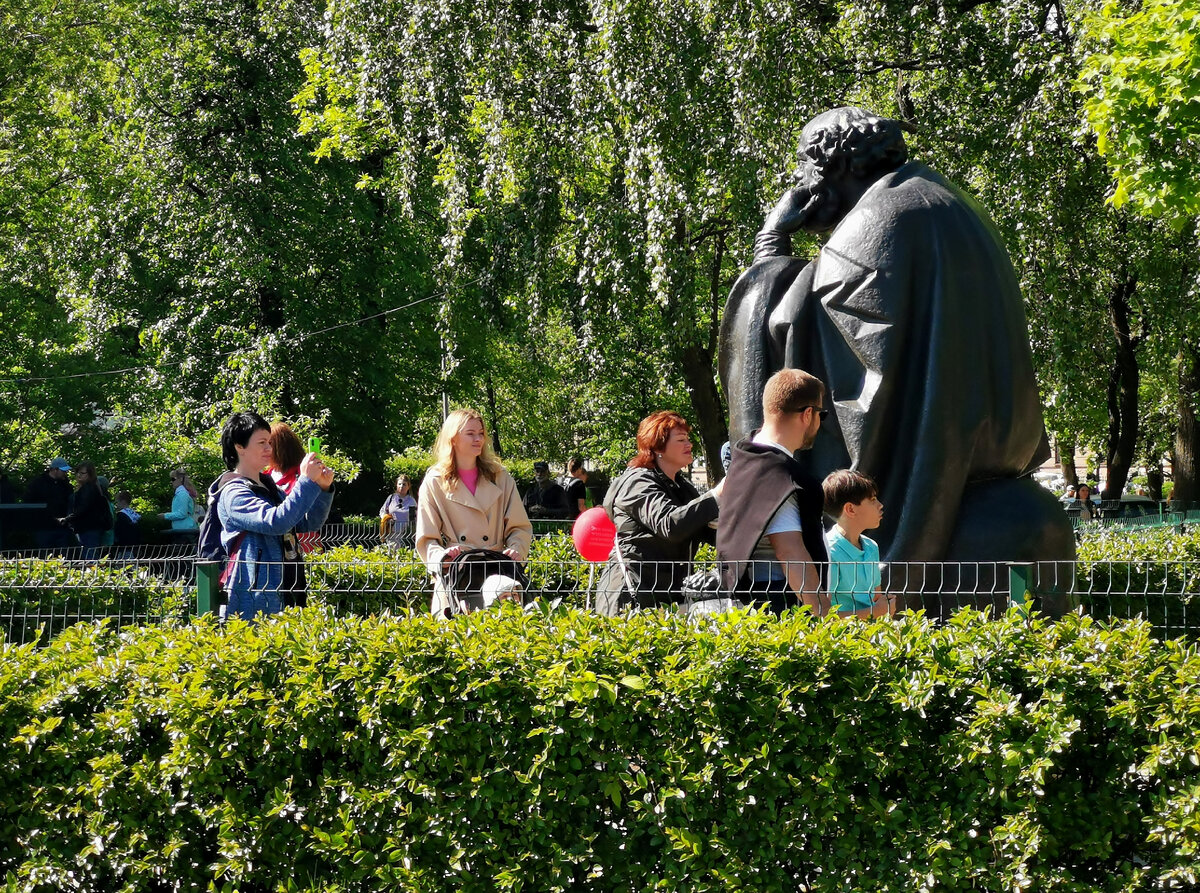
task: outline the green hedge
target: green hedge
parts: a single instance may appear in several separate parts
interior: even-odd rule
[[[443,624],[429,618],[337,619],[315,608],[260,625],[124,631],[76,626],[45,648],[5,647],[0,670],[0,870],[11,890],[623,891],[1104,890],[1195,889],[1200,848],[1200,657],[1177,644],[1154,642],[1143,624],[1106,628],[1078,616],[1053,625],[1014,616],[990,623],[966,612],[941,629],[915,617],[890,623],[730,616],[697,626],[653,612],[614,621],[571,611],[520,611],[510,606]]]
[[[413,483],[414,496],[433,461],[433,451],[416,448],[411,448],[400,454],[393,454],[384,459],[384,473],[392,484],[401,473],[407,475]],[[500,461],[512,476],[522,492],[535,481],[533,463],[538,459],[532,458],[503,457]],[[552,467],[552,473],[557,476],[563,474],[563,469],[559,467]]]
[[[111,618],[119,625],[153,622],[181,622],[186,619],[193,596],[192,584],[179,580],[167,581],[160,575],[165,567],[155,569],[150,562],[138,566],[101,560],[90,566],[67,562],[60,558],[10,560],[0,562],[0,628],[6,641],[45,641],[73,623],[101,618]]]
[[[1075,588],[1081,602],[1093,616],[1124,618],[1139,616],[1149,619],[1159,636],[1188,635],[1195,638],[1200,631],[1200,601],[1195,601],[1195,593],[1200,590],[1200,529],[1159,528],[1139,531],[1098,530],[1080,538]]]

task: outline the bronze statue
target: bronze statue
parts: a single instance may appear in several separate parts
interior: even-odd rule
[[[811,120],[802,131],[799,182],[774,206],[756,240],[754,263],[737,281],[728,299],[721,332],[720,373],[730,405],[731,437],[739,440],[761,424],[761,394],[766,380],[777,368],[803,368],[827,383],[833,411],[804,461],[817,477],[846,466],[868,472],[879,484],[886,513],[876,538],[886,562],[1011,561],[1071,560],[1075,555],[1071,526],[1055,498],[1028,477],[1049,456],[1019,285],[1009,257],[987,213],[972,199],[923,164],[907,161],[907,148],[898,124],[853,107],[834,109]],[[791,256],[792,232],[832,232],[814,260]]]

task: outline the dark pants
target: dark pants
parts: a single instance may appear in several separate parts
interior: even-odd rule
[[[83,530],[78,533],[79,544],[82,548],[82,558],[86,561],[94,561],[99,557],[101,550],[101,541],[105,531],[95,530]]]

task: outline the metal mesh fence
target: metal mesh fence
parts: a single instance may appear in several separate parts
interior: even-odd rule
[[[190,552],[186,559],[178,556],[92,562],[55,556],[0,559],[0,630],[8,642],[46,642],[60,631],[77,622],[107,619],[119,626],[186,622],[193,602],[192,563]]]
[[[879,567],[881,595],[858,612],[861,617],[920,610],[943,621],[962,608],[999,612],[1023,603],[1054,616],[1077,608],[1098,618],[1145,618],[1159,637],[1196,637],[1200,630],[1200,610],[1191,603],[1200,586],[1200,562],[1131,560],[1089,561],[1012,565],[1005,563],[896,563]],[[36,556],[0,558],[0,630],[8,642],[44,642],[72,623],[108,619],[117,625],[179,623],[196,612],[197,579],[191,552],[177,547],[142,547],[131,554],[86,561],[78,557]],[[307,556],[308,602],[340,615],[408,614],[429,611],[434,588],[432,577],[410,549],[377,547],[356,549],[353,558],[339,558],[337,548]],[[580,559],[536,557],[525,565],[524,600],[544,599],[583,609],[594,608],[603,565],[592,565]],[[635,570],[641,577],[666,581],[654,599],[668,610],[684,610],[689,599],[680,594],[677,584],[688,574],[716,570],[714,561],[690,565],[641,563]],[[718,610],[730,606],[727,595],[700,592],[691,599]],[[787,588],[777,581],[750,595],[735,593],[738,600],[770,604],[769,586]]]

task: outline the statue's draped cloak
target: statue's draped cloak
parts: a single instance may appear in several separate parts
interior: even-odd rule
[[[875,182],[833,232],[811,264],[790,256],[759,256],[733,287],[722,326],[721,375],[731,407],[731,438],[737,440],[761,424],[761,395],[767,378],[778,368],[802,368],[823,380],[830,391],[825,408],[832,409],[811,451],[798,456],[818,478],[837,468],[854,467],[877,480],[885,509],[882,527],[874,534],[887,561],[944,560],[965,490],[972,484],[1027,475],[1049,456],[1018,282],[1005,248],[986,214],[974,201],[925,166],[912,162]]]

